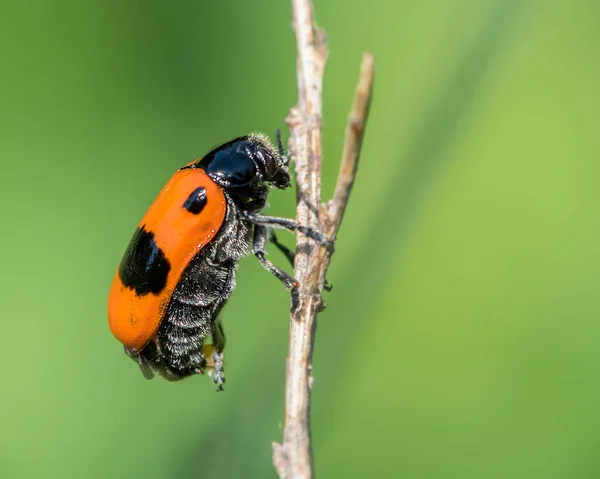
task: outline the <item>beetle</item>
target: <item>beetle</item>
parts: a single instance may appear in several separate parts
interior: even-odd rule
[[[261,211],[266,207],[269,187],[283,189],[291,186],[287,157],[277,134],[278,150],[262,134],[255,133],[233,139],[177,170],[160,192],[138,225],[117,269],[109,292],[108,307],[109,326],[113,334],[124,346],[126,354],[136,361],[145,377],[151,379],[156,373],[172,382],[208,371],[221,391],[225,380],[223,365],[225,337],[219,314],[235,288],[237,262],[252,251],[263,267],[274,275],[291,291],[299,286],[295,279],[265,258],[265,245],[270,239],[293,263],[294,253],[279,242],[270,229],[279,228],[301,232],[325,247],[331,242],[320,232],[301,225],[296,220],[262,215]],[[205,342],[210,335],[212,343]]]

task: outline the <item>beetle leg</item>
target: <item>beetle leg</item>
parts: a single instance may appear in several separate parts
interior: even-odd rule
[[[263,267],[268,271],[275,275],[284,285],[288,289],[294,289],[299,286],[298,282],[288,274],[276,266],[270,261],[265,258],[265,246],[269,233],[267,227],[263,225],[255,225],[254,227],[253,248],[253,252]]]
[[[225,382],[224,363],[224,356],[223,351],[226,341],[223,327],[218,318],[213,325],[211,333],[212,337],[212,344],[204,344],[202,347],[202,353],[206,360],[206,365],[202,368],[198,368],[197,372],[203,374],[206,368],[208,369],[208,373],[212,378],[214,383],[217,384],[217,391],[222,391]]]
[[[297,221],[285,218],[254,214],[244,210],[240,214],[245,220],[257,226],[261,226],[284,229],[292,231],[298,231],[303,234],[312,239],[322,246],[327,246],[331,244],[331,241],[324,235],[320,232],[311,228],[300,225]]]
[[[285,255],[289,262],[292,267],[294,266],[295,256],[295,252],[291,250],[285,245],[279,242],[278,238],[274,231],[270,231],[270,241]]]
[[[131,358],[138,364],[141,371],[143,375],[146,379],[154,379],[154,372],[153,372],[149,362],[146,357],[141,354],[136,352],[132,349],[125,346],[124,349],[126,354]]]
[[[220,353],[224,350],[226,342],[223,326],[220,320],[217,318],[213,326],[212,331],[212,344],[216,351]]]
[[[217,352],[217,350],[214,350],[212,360],[214,365],[213,368],[213,380],[216,385],[217,383],[217,391],[223,391],[223,384],[225,383],[224,362],[224,356],[223,352]]]
[[[295,253],[286,246],[284,244],[280,243],[275,232],[271,231],[270,234],[270,240],[286,257],[292,266],[294,266],[295,257]],[[332,290],[333,286],[326,278],[323,287],[328,292]]]

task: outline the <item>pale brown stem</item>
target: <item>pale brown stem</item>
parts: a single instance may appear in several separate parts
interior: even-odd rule
[[[293,0],[293,21],[297,42],[297,69],[298,103],[291,111],[286,121],[290,129],[292,149],[294,156],[298,189],[297,219],[301,224],[319,229],[334,239],[339,229],[354,180],[372,92],[374,62],[372,54],[364,54],[361,74],[346,136],[346,144],[334,197],[325,208],[321,206],[321,160],[322,78],[327,55],[324,33],[316,25],[310,0]],[[305,236],[298,234],[294,271],[300,287],[293,300],[290,324],[290,338],[286,372],[285,419],[282,444],[273,443],[273,461],[280,478],[293,479],[309,479],[314,477],[310,430],[310,396],[312,385],[312,357],[317,315],[323,308],[321,293],[333,249],[317,246]]]
[[[327,210],[329,223],[324,232],[335,238],[344,215],[355,179],[367,120],[372,97],[372,91],[374,79],[374,56],[370,53],[364,53],[362,61],[359,82],[356,88],[354,102],[347,125],[344,149],[335,191],[333,197],[327,204]]]

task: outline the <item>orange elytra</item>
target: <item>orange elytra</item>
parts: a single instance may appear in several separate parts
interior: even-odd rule
[[[222,225],[226,214],[226,200],[222,189],[200,168],[184,168],[177,171],[166,184],[140,222],[119,269],[115,274],[109,295],[108,312],[110,329],[116,338],[130,349],[139,351],[152,339],[158,328],[171,297],[184,269],[201,248],[211,241]],[[201,191],[205,199],[200,214],[191,214],[184,206],[193,191]],[[154,257],[149,263],[147,257],[134,258],[140,254],[140,245],[142,253],[155,251]]]

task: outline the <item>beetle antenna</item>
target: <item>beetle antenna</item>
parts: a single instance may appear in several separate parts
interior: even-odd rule
[[[289,165],[291,158],[291,150],[288,145],[287,152],[284,148],[283,143],[281,137],[281,129],[277,128],[275,132],[276,141],[277,145],[277,150],[285,167]]]
[[[278,152],[281,157],[285,156],[284,153],[283,145],[281,137],[281,129],[277,128],[275,132],[277,147]]]

